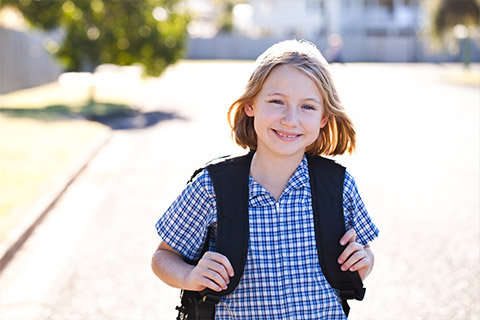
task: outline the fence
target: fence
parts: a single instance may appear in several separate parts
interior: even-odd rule
[[[38,32],[23,32],[0,27],[0,94],[6,93],[12,91],[32,87],[50,82],[56,80],[62,71],[61,67],[54,59],[44,48],[43,43],[48,37],[46,34]]]
[[[39,85],[56,80],[63,70],[52,56],[44,48],[43,43],[50,35],[38,32],[22,32],[0,27],[0,94],[12,91]],[[341,60],[348,62],[448,62],[461,61],[459,54],[454,56],[444,55],[440,56],[427,53],[426,47],[416,35],[350,35],[343,38],[343,47],[341,51]],[[189,39],[187,58],[192,59],[254,59],[269,46],[283,39],[279,38],[269,37],[254,39],[242,36],[220,34],[211,39],[197,38]],[[321,51],[328,54],[326,37],[309,40],[315,43]],[[472,52],[472,61],[479,62],[480,58],[479,44],[475,43]]]
[[[351,35],[343,37],[342,60],[346,62],[457,62],[461,61],[460,54],[454,55],[428,53],[428,47],[415,35],[400,35]],[[194,38],[190,39],[187,57],[191,59],[254,59],[268,47],[273,44],[284,39],[279,37],[267,37],[255,39],[241,36],[227,35],[221,34],[209,39],[201,38]],[[308,40],[316,44],[319,49],[325,53],[328,47],[326,36]],[[480,62],[480,50],[477,42],[474,46],[472,52],[472,61]]]

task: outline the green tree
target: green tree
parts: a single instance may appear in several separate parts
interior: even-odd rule
[[[429,21],[428,32],[432,37],[436,44],[456,48],[460,45],[463,63],[468,67],[471,61],[471,55],[474,37],[478,35],[478,29],[480,26],[480,0],[424,0],[429,14]]]
[[[173,63],[184,55],[186,38],[186,28],[188,21],[188,15],[181,7],[181,0],[131,0],[127,1],[119,0],[23,0],[0,0],[0,6],[15,6],[33,26],[46,30],[61,29],[63,36],[62,42],[47,49],[54,54],[68,71],[92,70],[97,66],[104,63],[109,63],[121,65],[143,64],[146,74],[156,76],[160,75],[168,65]]]
[[[243,0],[214,0],[214,3],[218,11],[217,14],[217,23],[219,32],[224,33],[232,33],[233,29],[233,9],[236,4],[243,3]]]

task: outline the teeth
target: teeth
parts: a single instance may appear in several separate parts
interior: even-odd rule
[[[280,136],[288,138],[293,138],[297,136],[295,135],[286,135],[282,133],[277,131],[277,132]]]

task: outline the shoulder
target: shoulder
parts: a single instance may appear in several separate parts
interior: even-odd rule
[[[311,165],[319,167],[324,167],[327,169],[332,169],[344,172],[345,171],[345,167],[335,161],[335,160],[327,158],[320,156],[306,155],[307,160]]]
[[[209,162],[206,167],[207,169],[216,168],[228,167],[229,166],[235,165],[250,164],[251,161],[254,153],[252,152],[248,152],[250,153],[240,156],[226,156],[218,158],[215,159]]]
[[[189,191],[189,193],[195,194],[199,194],[208,198],[214,198],[213,186],[211,178],[209,171],[205,168],[198,168],[194,173],[188,183],[184,191]]]
[[[225,157],[213,163],[208,164],[206,168],[214,185],[218,186],[220,181],[225,181],[229,179],[238,179],[244,176],[248,181],[248,177],[250,169],[250,165],[253,155],[252,151],[244,156],[230,157]],[[233,180],[229,180],[228,183],[229,183]]]
[[[355,191],[357,188],[356,183],[354,177],[347,171],[349,170],[345,170],[344,188],[345,189],[352,191]]]
[[[357,202],[361,202],[361,198],[359,194],[356,182],[352,175],[346,170],[344,179],[343,184],[343,190],[344,204],[347,206],[356,206]]]
[[[219,170],[224,170],[227,168],[232,167],[232,165],[245,164],[249,164],[253,155],[253,151],[247,154],[242,156],[234,156],[228,155],[215,158],[206,163],[204,166],[199,168],[194,171],[189,181],[188,182],[190,183],[196,180],[201,180],[199,181],[207,180],[205,181],[211,180],[211,174],[215,173]]]
[[[342,190],[344,182],[345,168],[341,165],[334,161],[334,160],[319,156],[311,156],[307,155],[308,168],[310,177],[314,179],[317,184],[323,185],[329,189],[333,188],[333,192],[337,195],[341,195]]]
[[[344,197],[350,199],[348,200],[353,201],[355,202],[361,200],[356,180],[348,170],[346,170],[343,185],[344,192]]]
[[[343,199],[344,214],[346,229],[354,228],[357,234],[357,241],[363,245],[367,244],[378,236],[379,231],[373,222],[359,193],[355,180],[349,172],[345,172]]]

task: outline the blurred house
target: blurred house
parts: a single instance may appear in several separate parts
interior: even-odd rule
[[[219,33],[213,36],[211,30],[206,40],[201,34],[191,34],[189,58],[220,58],[253,59],[271,44],[284,39],[297,38],[305,38],[315,43],[331,61],[404,62],[439,61],[439,57],[429,51],[427,41],[420,36],[426,20],[426,14],[420,0],[248,0],[233,7],[233,31],[230,35]],[[214,14],[216,6],[211,0],[189,0],[193,3],[202,2],[207,8],[210,2],[210,15]],[[441,60],[452,61],[459,61],[455,55],[444,55]],[[478,61],[480,57],[479,49],[475,48],[474,61]]]
[[[192,20],[188,27],[189,39],[189,50],[186,58],[197,59],[254,59],[268,47],[278,41],[294,38],[304,38],[316,44],[330,62],[460,62],[460,52],[439,54],[429,51],[428,40],[421,35],[427,16],[421,3],[427,0],[185,0],[187,9],[192,13]],[[57,51],[60,38],[59,32],[47,33],[28,29],[22,16],[12,10],[1,9],[0,17],[0,94],[45,83],[57,79],[62,69],[50,53]],[[480,61],[479,40],[472,51],[472,60],[476,62]]]
[[[242,33],[257,36],[292,36],[309,38],[327,35],[333,33],[344,35],[360,34],[364,35],[373,34],[377,35],[400,34],[414,34],[418,28],[419,16],[421,11],[417,0],[302,0],[251,0],[247,2],[252,7],[251,23],[243,25],[237,29]]]

